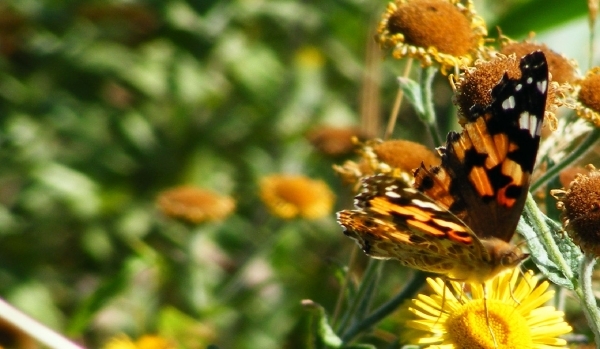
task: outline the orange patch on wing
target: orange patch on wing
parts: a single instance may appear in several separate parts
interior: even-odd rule
[[[502,174],[509,176],[512,180],[513,184],[521,186],[527,178],[522,170],[521,166],[517,163],[511,160],[506,160],[502,165]]]
[[[473,243],[473,238],[469,235],[462,235],[455,231],[451,231],[447,233],[448,237],[448,238],[452,240],[460,243],[467,244],[469,245]]]
[[[474,123],[465,125],[465,129],[468,133],[470,139],[476,151],[481,154],[487,154],[488,156],[486,160],[486,168],[491,168],[500,162],[496,149],[494,141],[489,134],[484,118],[478,118]]]
[[[473,144],[469,138],[467,133],[463,133],[456,142],[452,144],[453,148],[454,151],[458,159],[462,162],[466,156],[465,151],[466,150],[473,148]]]
[[[509,186],[505,186],[498,191],[497,196],[497,201],[499,205],[504,206],[508,208],[510,208],[515,204],[516,200],[512,198],[507,197],[506,195],[506,191]]]
[[[509,143],[508,136],[505,134],[500,133],[502,134],[496,134],[494,137],[494,142],[499,155],[499,162],[503,161],[506,157],[509,150]]]
[[[494,195],[494,191],[492,187],[486,172],[484,168],[478,167],[473,167],[469,175],[469,179],[477,191],[480,196],[489,196]]]
[[[428,212],[421,209],[415,206],[402,206],[395,204],[391,203],[384,198],[376,197],[369,202],[373,210],[383,214],[389,215],[392,213],[396,213],[407,216],[410,216],[414,219],[425,222],[429,220],[431,216]]]
[[[410,238],[411,234],[397,230],[392,232],[387,232],[390,234],[389,239],[389,240],[394,242],[411,243]]]
[[[408,224],[421,230],[429,234],[433,235],[437,237],[442,237],[447,235],[443,232],[425,223],[418,221],[409,219],[407,222]]]

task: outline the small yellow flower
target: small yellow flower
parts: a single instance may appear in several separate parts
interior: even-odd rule
[[[318,68],[322,67],[325,63],[325,58],[322,52],[318,48],[309,46],[310,47],[304,47],[297,51],[295,59],[298,64],[305,67],[313,67]]]
[[[524,348],[539,349],[566,348],[566,340],[556,337],[573,331],[563,318],[564,314],[551,306],[543,306],[546,302],[553,298],[554,291],[548,290],[549,283],[545,281],[536,286],[538,280],[530,270],[522,278],[518,269],[508,270],[485,282],[485,286],[478,283],[462,283],[435,278],[426,280],[434,292],[431,296],[420,294],[414,301],[410,310],[415,318],[406,322],[406,326],[418,331],[412,333],[413,338],[402,338],[413,344],[429,345],[425,348],[450,349],[459,348],[463,349],[480,348],[517,349]]]
[[[286,219],[291,219],[299,216],[308,219],[316,219],[329,215],[332,210],[335,198],[334,195],[325,182],[318,180],[313,180],[304,176],[298,175],[271,175],[262,179],[260,183],[260,195],[262,200],[270,211],[277,216]]]
[[[157,204],[160,210],[167,216],[182,219],[192,223],[200,223],[206,221],[210,221],[221,220],[231,214],[235,208],[235,202],[231,197],[222,195],[216,193],[205,189],[189,186],[180,186],[160,193],[157,199]]]
[[[449,68],[454,68],[470,65],[475,58],[479,57],[483,47],[487,31],[484,20],[476,14],[472,1],[448,0],[396,0],[389,4],[379,24],[376,39],[383,48],[393,48],[392,54],[394,58],[412,57],[420,60],[423,66],[431,66],[434,61],[440,64],[443,74]]]
[[[176,349],[176,346],[166,339],[156,335],[145,335],[141,337],[134,343],[128,336],[124,335],[120,335],[109,340],[103,347],[103,349]]]
[[[568,189],[562,189],[552,190],[551,193],[558,201],[557,206],[562,211],[561,218],[564,228],[575,244],[576,244],[585,252],[590,253],[596,256],[600,256],[600,171],[590,164],[586,168],[589,172],[586,174],[577,174],[572,182],[568,185]]]

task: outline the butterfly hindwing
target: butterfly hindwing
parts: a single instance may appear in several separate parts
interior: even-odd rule
[[[361,193],[356,196],[355,205],[359,210],[345,210],[338,213],[338,221],[344,228],[344,233],[355,240],[367,255],[376,258],[387,259],[391,258],[399,260],[404,265],[436,273],[444,273],[455,268],[457,264],[466,263],[473,260],[488,260],[485,249],[471,231],[455,216],[415,189],[407,186],[405,182],[388,174],[379,174],[363,179]]]

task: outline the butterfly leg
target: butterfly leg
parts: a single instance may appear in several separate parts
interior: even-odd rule
[[[489,314],[487,304],[487,299],[488,301],[487,295],[487,291],[486,284],[482,282],[483,293],[483,297],[484,307],[486,319],[486,323],[495,347],[496,348],[498,348],[498,344],[494,333],[489,321]]]
[[[444,309],[444,307],[446,299],[446,293],[449,288],[448,284],[448,280],[444,280],[444,286],[442,292],[442,296],[441,309]],[[440,312],[440,314],[435,323],[434,322],[434,326],[436,326],[440,320],[442,316],[442,312]]]

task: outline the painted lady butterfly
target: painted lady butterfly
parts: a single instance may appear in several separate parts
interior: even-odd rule
[[[516,266],[528,256],[510,242],[519,220],[528,192],[530,176],[535,163],[545,109],[548,85],[548,69],[544,54],[538,51],[524,56],[520,61],[521,78],[511,80],[506,73],[501,80],[491,91],[492,101],[488,106],[472,106],[461,134],[453,132],[448,134],[446,146],[438,149],[442,157],[441,165],[428,169],[423,165],[414,172],[415,184],[411,187],[401,180],[387,174],[378,174],[363,179],[361,192],[355,198],[356,210],[344,210],[338,213],[338,221],[347,236],[355,240],[370,257],[385,259],[398,259],[403,265],[425,271],[442,274],[454,280],[474,282],[483,282],[505,269]]]

